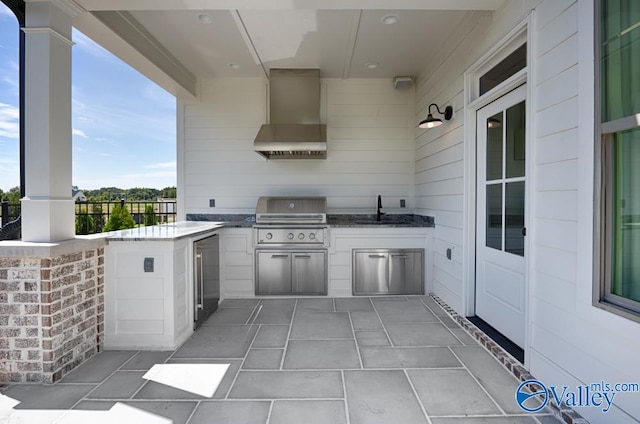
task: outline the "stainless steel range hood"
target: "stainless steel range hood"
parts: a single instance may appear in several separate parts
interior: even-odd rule
[[[254,151],[269,159],[326,159],[326,125],[320,123],[320,74],[318,69],[270,69],[270,124],[262,125],[254,141]]]

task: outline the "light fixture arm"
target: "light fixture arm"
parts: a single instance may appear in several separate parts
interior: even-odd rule
[[[444,112],[440,110],[437,104],[435,103],[431,103],[428,107],[428,114],[431,114],[431,109],[434,105],[439,114],[443,115],[445,120],[449,120],[451,119],[453,114],[453,110],[452,106],[446,106]]]

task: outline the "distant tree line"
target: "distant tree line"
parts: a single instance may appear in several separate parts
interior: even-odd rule
[[[160,190],[152,188],[139,188],[123,189],[115,187],[104,187],[96,190],[87,190],[81,189],[88,201],[115,201],[123,199],[130,201],[154,201],[160,198],[176,198],[176,187],[166,187]],[[74,186],[74,191],[78,188]]]
[[[176,198],[176,187],[166,187],[160,190],[151,188],[139,188],[123,189],[115,187],[108,187],[95,190],[82,190],[88,201],[100,202],[111,201],[117,201],[123,199],[127,201],[154,201],[160,198]],[[20,187],[14,187],[5,192],[0,188],[0,200],[14,204],[20,203]],[[73,186],[73,190],[78,190],[78,186]]]

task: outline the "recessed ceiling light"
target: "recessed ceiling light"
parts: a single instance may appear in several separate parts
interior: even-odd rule
[[[209,15],[204,13],[201,13],[197,15],[197,17],[198,21],[202,23],[209,24],[213,22],[213,18]]]
[[[394,24],[398,22],[399,18],[397,15],[393,14],[386,14],[388,15],[384,15],[381,19],[381,22],[385,24],[390,25]]]
[[[230,63],[229,62],[228,67],[234,70],[236,70],[240,68],[240,66],[238,64],[234,63]]]
[[[365,65],[367,69],[372,70],[377,69],[379,67],[379,63],[375,62],[370,62]]]

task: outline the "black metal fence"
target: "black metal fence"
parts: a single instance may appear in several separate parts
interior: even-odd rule
[[[122,206],[126,207],[137,227],[165,223],[171,223],[176,221],[177,211],[177,205],[175,201],[126,201],[123,200],[114,202],[75,202],[75,217],[76,234],[88,234],[99,233],[103,231],[113,211],[116,206]],[[12,220],[17,218],[20,214],[20,205],[6,202],[2,202],[0,210],[0,222],[1,226]]]

